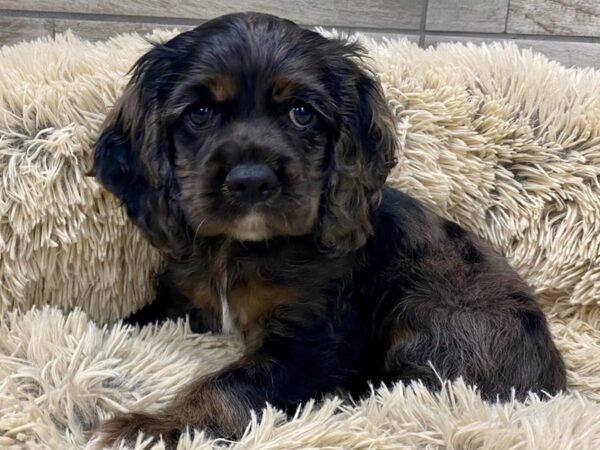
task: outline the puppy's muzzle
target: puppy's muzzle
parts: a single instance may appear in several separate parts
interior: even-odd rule
[[[263,164],[241,164],[232,168],[227,175],[225,179],[225,186],[233,198],[238,201],[249,204],[253,204],[265,201],[273,197],[277,194],[279,185],[277,177],[271,168]]]

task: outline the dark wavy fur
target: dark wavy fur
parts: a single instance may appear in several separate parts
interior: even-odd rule
[[[439,388],[439,378],[460,378],[477,385],[486,399],[524,398],[529,391],[555,393],[565,388],[565,369],[530,289],[492,247],[452,222],[442,219],[405,194],[382,186],[395,161],[396,143],[393,118],[376,79],[359,64],[364,52],[356,45],[305,30],[288,21],[261,14],[234,14],[215,19],[154,47],[136,63],[130,84],[110,115],[97,142],[93,171],[98,180],[125,204],[129,216],[168,261],[156,301],[130,319],[142,323],[189,312],[197,330],[219,329],[223,321],[221,303],[226,298],[233,327],[245,337],[246,353],[240,361],[214,375],[187,385],[172,404],[156,415],[134,414],[118,417],[100,426],[105,445],[142,431],[165,438],[171,446],[186,426],[204,429],[216,436],[235,438],[242,434],[253,409],[259,413],[266,402],[287,410],[310,398],[341,388],[359,396],[370,383],[420,380],[433,389]],[[273,172],[278,180],[272,197],[251,205],[238,201],[227,183],[228,173],[241,164],[259,164]],[[311,113],[310,127],[294,127],[288,112],[302,104]]]

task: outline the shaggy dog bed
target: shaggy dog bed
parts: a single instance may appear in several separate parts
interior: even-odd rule
[[[502,448],[600,448],[600,139],[600,71],[567,69],[514,45],[466,46],[451,44],[424,50],[406,41],[366,45],[397,117],[400,162],[388,181],[490,241],[534,287],[550,319],[553,335],[567,363],[570,391],[550,399],[529,398],[525,403],[492,404],[481,401],[476,389],[455,380],[438,393],[430,393],[417,383],[376,388],[369,397],[354,403],[332,396],[320,403],[309,402],[287,422],[280,411],[268,408],[233,448],[375,448]],[[0,49],[0,448],[82,448],[87,430],[118,411],[159,409],[187,381],[221,367],[240,353],[239,343],[218,336],[192,334],[184,321],[136,329],[117,322],[153,297],[153,277],[160,268],[160,259],[128,222],[119,203],[87,176],[93,140],[105,115],[125,85],[129,67],[150,45],[139,35],[125,35],[100,43],[82,41],[69,34]],[[202,449],[230,443],[211,440],[200,434],[182,438],[180,448]],[[162,40],[175,34],[162,32],[150,37]]]

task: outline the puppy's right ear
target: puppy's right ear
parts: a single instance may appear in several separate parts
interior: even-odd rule
[[[124,203],[128,215],[154,246],[167,255],[185,248],[186,225],[174,199],[177,191],[172,169],[172,151],[161,112],[163,100],[172,85],[174,50],[168,45],[156,44],[151,50],[140,58],[134,66],[132,76],[124,92],[107,117],[95,146],[92,173],[102,185]]]

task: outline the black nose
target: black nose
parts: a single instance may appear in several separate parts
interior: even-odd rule
[[[234,167],[227,175],[225,179],[225,185],[232,196],[238,200],[253,203],[263,201],[273,196],[277,192],[278,180],[272,169],[265,165],[259,164],[242,164]]]

